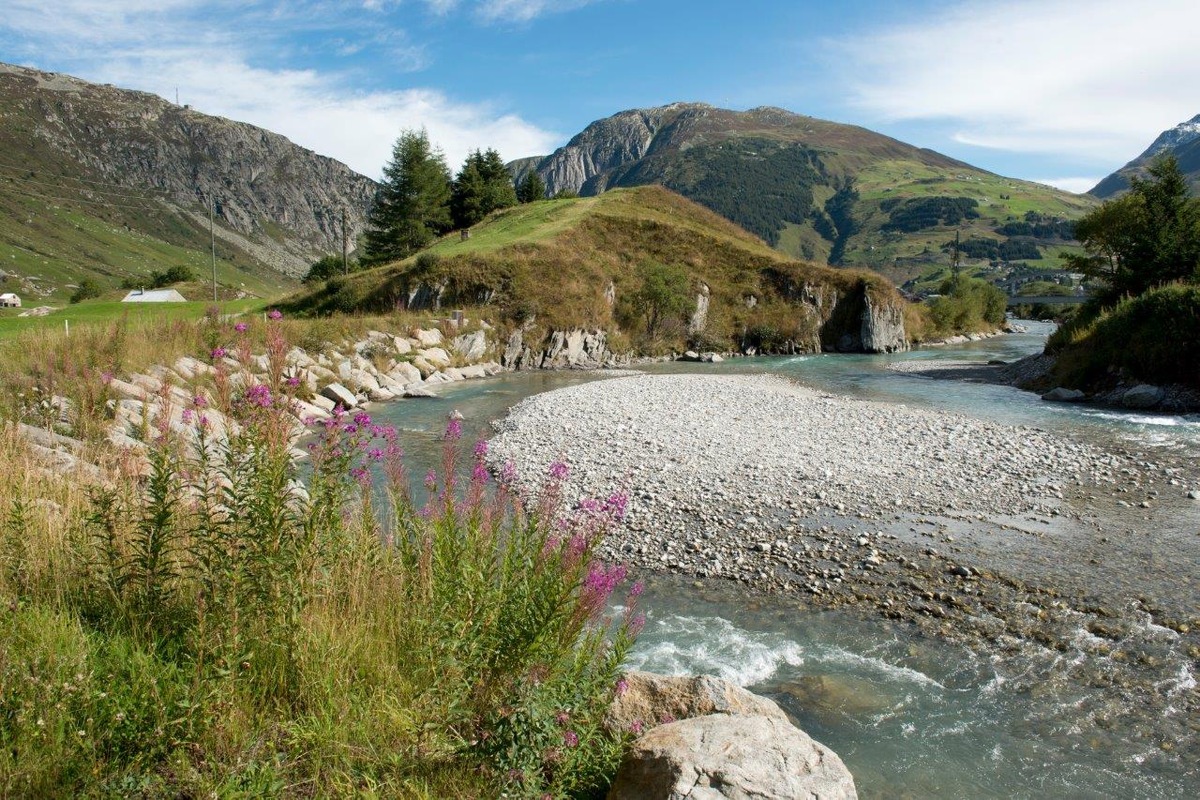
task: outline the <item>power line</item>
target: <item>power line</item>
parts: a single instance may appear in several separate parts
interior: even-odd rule
[[[147,210],[152,207],[149,205],[138,205],[103,202],[98,200],[87,200],[79,198],[72,198],[33,192],[10,186],[10,191],[35,199],[46,200],[54,200],[64,203],[79,203],[107,208]],[[144,198],[143,202],[149,204],[155,201],[151,198]]]

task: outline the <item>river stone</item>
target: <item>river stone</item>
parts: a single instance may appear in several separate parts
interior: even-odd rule
[[[1140,384],[1126,391],[1121,397],[1121,403],[1125,408],[1140,409],[1148,409],[1157,406],[1163,398],[1164,393],[1161,388],[1147,384]]]
[[[438,396],[433,392],[419,385],[410,385],[405,390],[403,396],[406,398],[434,398]]]
[[[437,329],[426,330],[420,329],[415,332],[415,338],[421,347],[435,347],[443,342],[443,337],[441,331]]]
[[[451,347],[454,351],[468,361],[476,361],[483,357],[486,352],[487,346],[485,331],[480,330],[475,332],[458,336],[452,340]]]
[[[1085,393],[1079,390],[1062,387],[1057,387],[1042,395],[1043,400],[1054,402],[1077,402],[1082,401],[1085,397]]]
[[[332,383],[322,389],[320,394],[332,401],[337,405],[341,405],[343,409],[351,409],[358,405],[357,397],[348,389],[340,383]]]
[[[393,367],[388,374],[394,380],[404,385],[416,384],[422,382],[422,375],[420,370],[416,366],[411,363],[405,362],[400,362]]]
[[[809,798],[832,800],[858,797],[852,776],[837,755],[782,718],[765,716],[714,714],[659,726],[635,741],[623,761],[608,796],[609,800],[712,800],[723,798],[742,800]]]
[[[633,670],[625,675],[625,689],[614,701],[605,718],[605,726],[611,731],[626,731],[641,726],[648,728],[661,722],[720,713],[733,714],[756,714],[786,719],[784,712],[770,699],[756,695],[728,681],[706,675],[687,677],[661,675]]]

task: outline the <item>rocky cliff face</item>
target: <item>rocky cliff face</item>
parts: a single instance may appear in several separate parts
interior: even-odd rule
[[[1141,155],[1107,177],[1088,192],[1093,196],[1106,199],[1123,192],[1130,187],[1129,177],[1144,174],[1146,166],[1156,157],[1164,153],[1174,155],[1194,191],[1200,191],[1200,114],[1161,133]]]
[[[25,167],[25,173],[4,172],[20,186],[49,195],[68,195],[93,207],[109,202],[135,213],[142,208],[149,227],[163,228],[162,223],[150,221],[165,207],[173,208],[195,227],[207,229],[208,202],[214,205],[219,237],[286,275],[302,275],[316,256],[342,252],[342,210],[351,247],[362,227],[377,184],[343,164],[300,147],[282,136],[247,124],[203,114],[151,94],[98,85],[67,76],[0,64],[0,100],[4,121],[0,134],[5,161]],[[146,231],[169,240],[170,230]]]

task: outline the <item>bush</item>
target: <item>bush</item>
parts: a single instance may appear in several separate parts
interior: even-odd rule
[[[1007,299],[1003,291],[987,282],[959,275],[946,280],[940,287],[941,296],[927,301],[931,323],[938,333],[965,333],[995,328],[1004,323]]]
[[[72,305],[87,299],[92,299],[101,296],[103,292],[102,288],[97,281],[91,278],[84,278],[79,283],[74,293],[70,296],[69,301]]]
[[[1048,340],[1046,351],[1057,355],[1056,373],[1063,385],[1085,387],[1109,383],[1122,376],[1157,384],[1176,383],[1200,388],[1200,290],[1200,286],[1176,284],[1152,290],[1138,297],[1124,299],[1113,307],[1101,310],[1096,304],[1085,305],[1072,321],[1059,328]]]

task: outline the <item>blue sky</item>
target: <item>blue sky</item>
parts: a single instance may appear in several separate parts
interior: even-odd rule
[[[495,146],[506,159],[550,152],[595,119],[629,108],[692,100],[738,109],[767,105],[868,127],[1006,175],[1048,182],[1080,192],[1142,151],[1160,131],[1200,113],[1200,4],[1192,0],[1148,0],[1135,4],[1113,0],[845,0],[841,2],[672,0],[336,0],[6,0],[0,19],[0,60],[175,97],[202,111],[259,124],[376,178],[400,129],[424,125],[455,168],[471,148]]]

